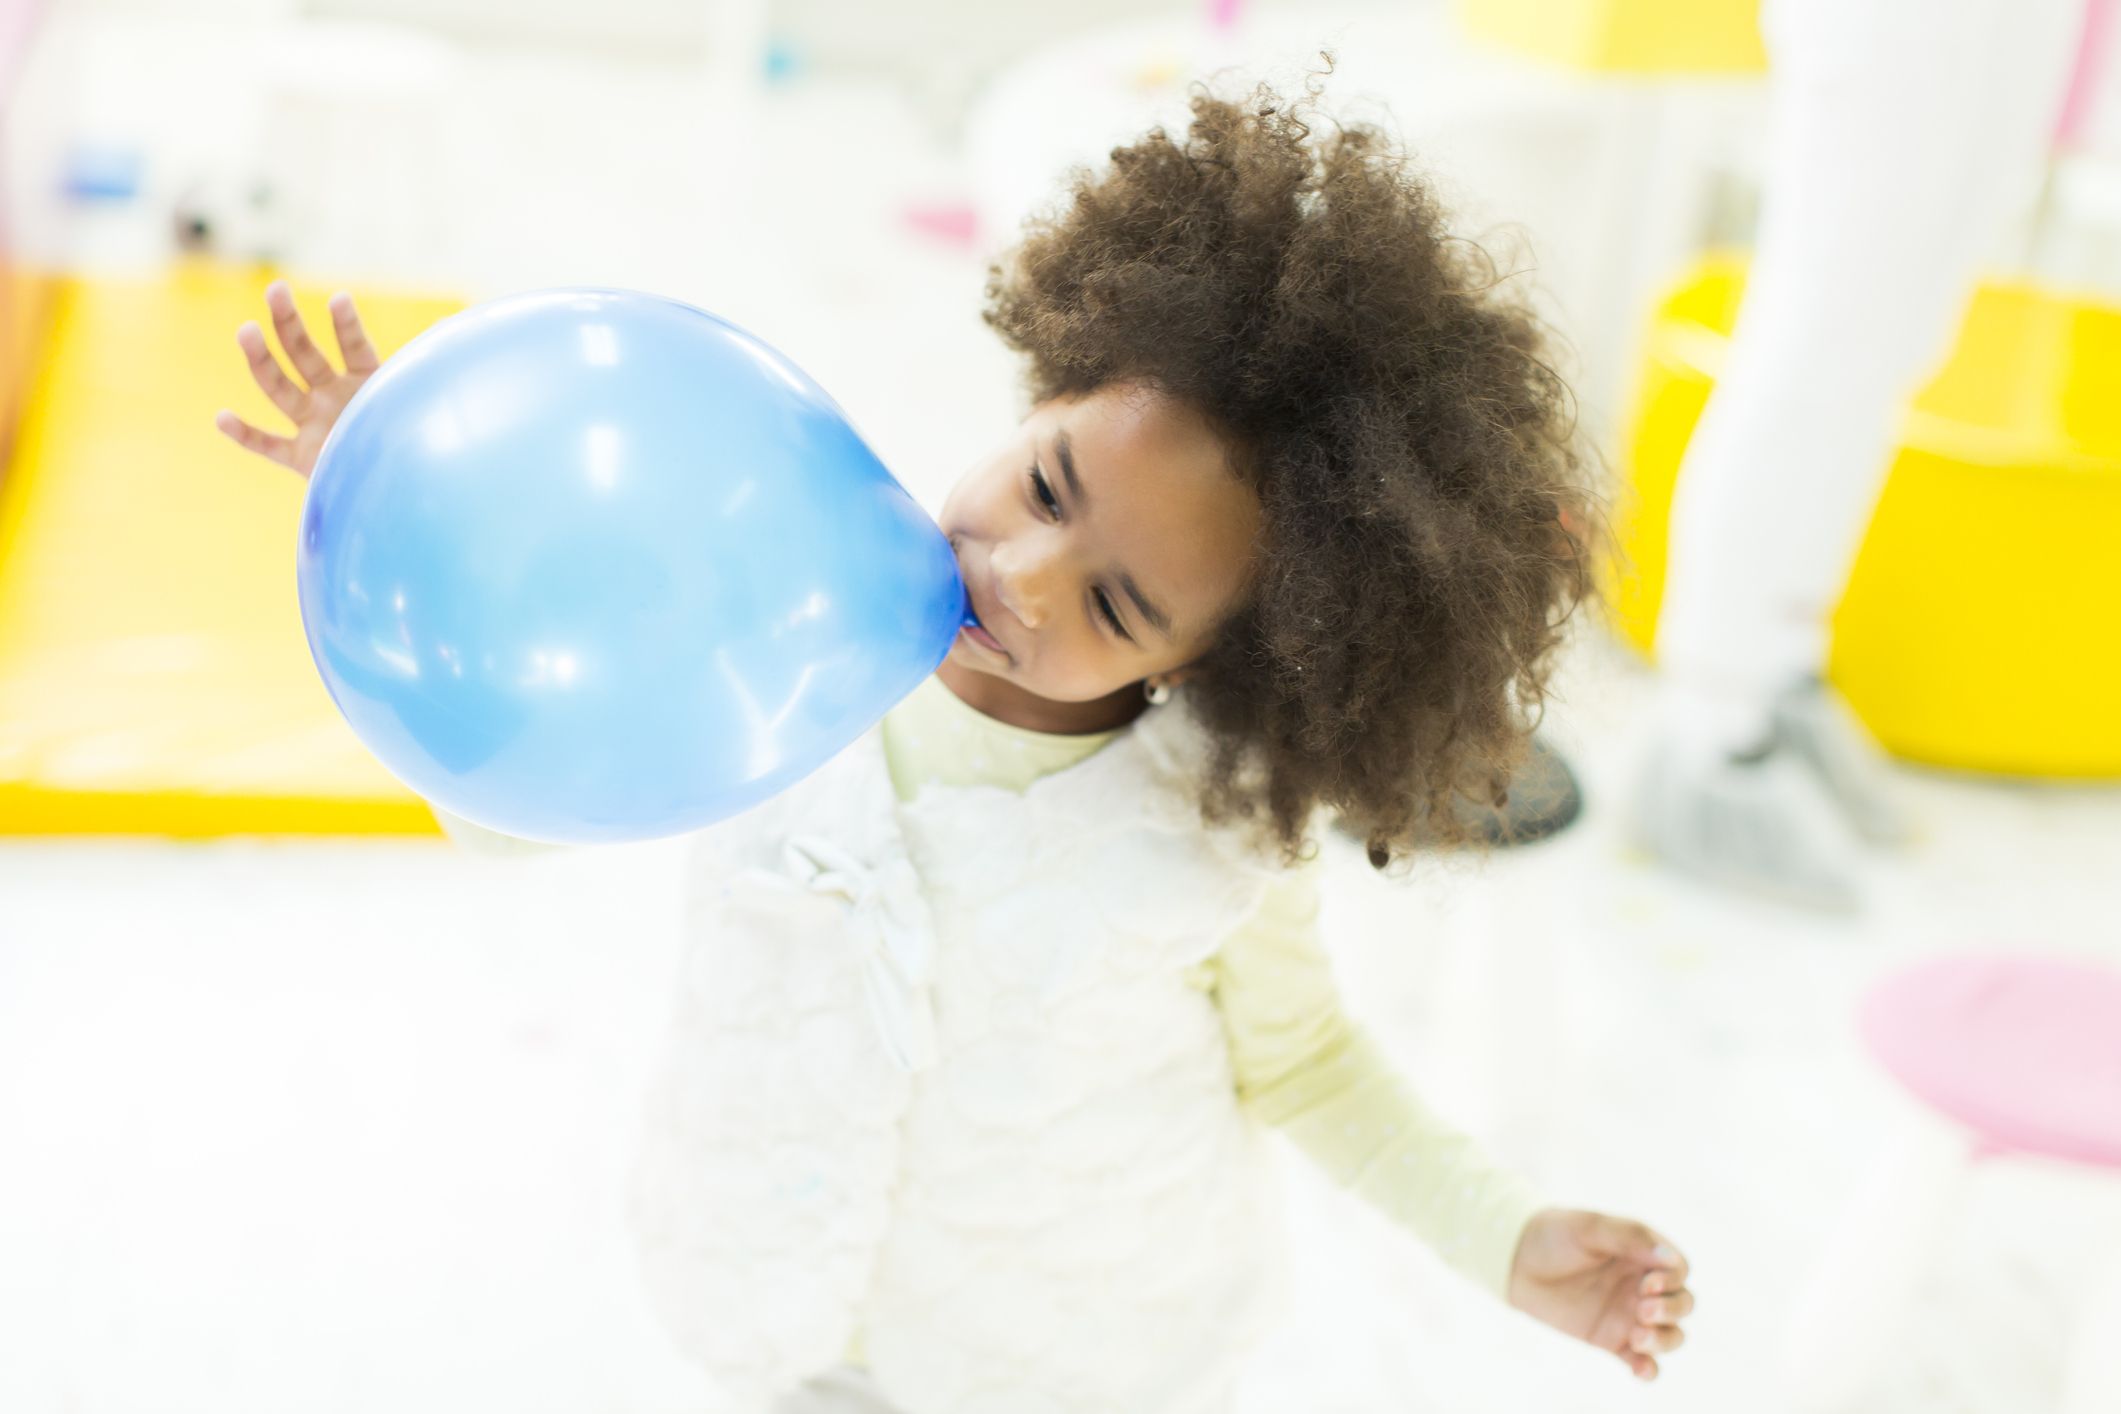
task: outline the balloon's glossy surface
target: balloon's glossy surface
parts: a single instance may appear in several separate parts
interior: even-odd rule
[[[297,575],[308,642],[333,698],[362,741],[414,791],[473,822],[527,838],[569,843],[651,838],[701,827],[780,791],[842,749],[940,664],[963,618],[964,597],[950,545],[815,384],[758,340],[703,311],[643,294],[581,289],[507,298],[447,319],[399,352],[356,396],[323,449],[306,495]]]

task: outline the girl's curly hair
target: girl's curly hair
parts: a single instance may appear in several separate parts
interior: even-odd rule
[[[1381,867],[1420,840],[1459,838],[1453,798],[1500,803],[1542,703],[1563,619],[1587,592],[1584,500],[1568,390],[1543,357],[1540,325],[1520,302],[1500,296],[1494,265],[1477,247],[1449,236],[1436,198],[1386,136],[1372,126],[1316,124],[1264,87],[1240,103],[1197,91],[1183,141],[1160,129],[1113,153],[1103,173],[1078,172],[1064,206],[1028,226],[1024,241],[989,274],[987,322],[1029,360],[1027,383],[1037,401],[1137,381],[1198,408],[1232,447],[1234,466],[1261,499],[1266,529],[1252,591],[1199,664],[1188,695],[1215,743],[1203,806],[1210,820],[1252,819],[1296,858],[1316,808],[1335,809]]]

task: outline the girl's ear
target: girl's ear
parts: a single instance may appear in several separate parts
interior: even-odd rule
[[[1159,705],[1168,700],[1173,689],[1181,685],[1193,675],[1194,669],[1189,665],[1153,675],[1143,680],[1142,685],[1145,695],[1152,705]]]

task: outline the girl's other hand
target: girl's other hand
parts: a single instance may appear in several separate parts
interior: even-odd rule
[[[216,414],[216,428],[240,445],[308,477],[327,436],[353,395],[380,366],[380,361],[362,326],[350,295],[336,293],[328,303],[344,370],[339,372],[311,339],[285,281],[274,281],[266,287],[265,299],[280,345],[307,388],[290,378],[270,350],[258,322],[247,322],[237,331],[237,341],[261,390],[294,424],[293,436],[277,435],[248,424],[226,408]]]
[[[1676,1349],[1685,1339],[1678,1323],[1693,1310],[1694,1298],[1686,1289],[1687,1264],[1683,1256],[1655,1232],[1639,1223],[1581,1210],[1546,1209],[1533,1217],[1520,1240],[1509,1283],[1510,1303],[1559,1330],[1620,1356],[1642,1380],[1655,1379],[1659,1369],[1655,1356]]]

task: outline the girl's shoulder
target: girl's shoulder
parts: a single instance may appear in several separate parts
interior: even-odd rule
[[[1213,740],[1181,697],[1149,709],[1103,750],[1075,767],[1040,781],[1028,793],[1047,814],[1067,817],[1088,830],[1105,834],[1131,825],[1155,836],[1181,838],[1213,855],[1222,865],[1249,876],[1272,877],[1283,872],[1280,850],[1248,821],[1210,821],[1203,809],[1215,750]]]

